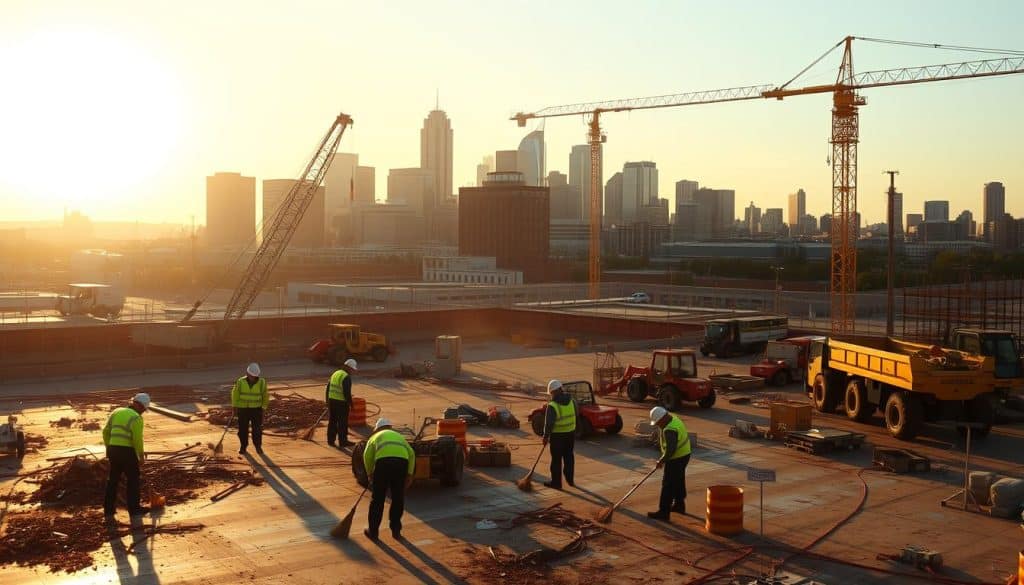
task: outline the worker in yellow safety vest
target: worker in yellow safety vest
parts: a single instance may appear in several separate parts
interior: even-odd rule
[[[404,492],[411,484],[414,476],[416,461],[415,452],[403,436],[392,428],[390,421],[386,418],[382,417],[376,421],[373,434],[368,439],[362,456],[372,492],[368,516],[368,525],[363,534],[372,540],[377,540],[380,525],[383,518],[384,505],[386,496],[390,492],[391,502],[389,513],[389,522],[393,538],[401,539],[401,518],[404,512]]]
[[[552,379],[548,384],[547,391],[551,399],[546,408],[543,441],[544,446],[550,445],[551,460],[550,465],[550,480],[543,485],[556,489],[562,489],[562,475],[570,486],[575,487],[574,468],[574,442],[579,410],[575,400],[564,390],[561,381]]]
[[[143,438],[143,426],[142,413],[146,411],[150,404],[150,396],[145,393],[137,393],[128,406],[115,409],[111,414],[102,432],[103,441],[110,467],[104,502],[104,515],[108,521],[113,519],[115,512],[117,495],[121,475],[126,476],[126,500],[130,516],[144,515],[150,509],[140,505],[140,469],[145,457]]]
[[[269,397],[266,380],[262,378],[260,366],[256,363],[250,363],[246,369],[246,375],[237,379],[231,393],[232,406],[238,422],[238,436],[240,440],[239,454],[246,455],[249,441],[249,429],[252,428],[252,439],[256,452],[262,456],[262,429],[264,412],[269,404]]]
[[[341,368],[333,373],[326,387],[325,398],[329,415],[327,431],[327,441],[330,446],[335,446],[335,440],[338,440],[337,446],[341,448],[353,445],[348,439],[348,421],[349,411],[352,399],[352,374],[358,371],[357,362],[349,357],[343,364]]]
[[[685,471],[690,459],[691,449],[690,439],[685,425],[681,419],[669,413],[665,408],[658,406],[650,410],[650,422],[660,428],[660,448],[661,456],[657,463],[657,468],[664,468],[662,484],[658,510],[647,514],[650,518],[669,521],[671,512],[685,514],[685,500],[686,496]]]

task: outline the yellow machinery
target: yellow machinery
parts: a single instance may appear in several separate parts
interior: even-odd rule
[[[329,338],[318,340],[311,345],[308,352],[312,360],[319,363],[325,361],[334,365],[340,365],[350,357],[370,357],[376,361],[382,362],[394,352],[394,348],[390,345],[384,335],[362,332],[359,325],[351,324],[329,324]]]

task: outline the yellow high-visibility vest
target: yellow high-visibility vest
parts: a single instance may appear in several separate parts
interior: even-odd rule
[[[267,408],[269,401],[269,397],[265,378],[260,377],[254,385],[250,385],[244,375],[237,380],[232,393],[232,406],[236,408]]]
[[[576,431],[576,412],[573,400],[564,406],[554,401],[552,401],[548,404],[555,409],[556,415],[556,419],[552,429],[552,433],[567,433]]]
[[[343,382],[348,376],[346,371],[340,369],[332,374],[329,385],[328,394],[329,399],[344,401],[345,399],[343,391]]]
[[[140,458],[144,452],[142,435],[143,427],[141,414],[129,407],[122,407],[113,411],[103,431],[104,445],[109,446],[133,447]]]
[[[671,420],[662,431],[660,438],[660,449],[663,458],[667,449],[667,443],[665,437],[665,432],[670,431],[675,431],[677,435],[677,443],[675,451],[668,459],[671,460],[683,457],[691,453],[691,447],[688,437],[688,433],[684,424],[681,420],[673,415],[671,415]]]
[[[363,459],[368,475],[372,476],[377,460],[388,457],[394,457],[407,459],[409,463],[408,468],[408,475],[413,475],[415,471],[415,453],[404,437],[399,433],[391,429],[384,429],[372,435],[368,440],[363,453]]]

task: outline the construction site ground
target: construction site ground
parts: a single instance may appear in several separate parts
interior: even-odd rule
[[[364,374],[355,376],[354,393],[380,408],[397,425],[417,426],[424,416],[439,417],[446,406],[463,402],[484,410],[491,405],[507,405],[523,424],[518,431],[470,426],[469,440],[491,437],[513,445],[511,468],[468,468],[459,488],[441,488],[435,481],[415,485],[408,493],[403,542],[392,541],[385,525],[379,544],[363,537],[369,498],[362,500],[348,540],[334,540],[328,535],[362,491],[351,473],[349,453],[327,447],[322,424],[311,441],[278,435],[265,437],[265,454],[244,457],[264,480],[214,503],[205,494],[145,518],[144,525],[199,523],[201,531],[140,537],[141,529],[112,539],[94,554],[94,565],[74,573],[52,572],[45,566],[3,566],[0,585],[11,583],[518,583],[723,583],[728,575],[754,576],[786,560],[779,569],[831,584],[924,582],[934,579],[1002,584],[1016,570],[1021,541],[1020,523],[939,506],[963,484],[963,441],[953,428],[930,427],[912,444],[890,438],[877,418],[870,426],[847,421],[843,416],[815,414],[814,426],[853,430],[868,434],[864,449],[822,456],[806,454],[765,439],[730,438],[729,429],[737,418],[767,427],[766,398],[805,400],[799,382],[783,389],[764,388],[748,402],[731,403],[726,395],[709,411],[689,404],[679,413],[697,440],[687,474],[687,516],[673,515],[671,523],[649,520],[645,513],[656,508],[661,474],[657,473],[615,512],[611,522],[585,539],[585,548],[541,566],[507,562],[511,554],[564,546],[575,537],[565,526],[577,526],[623,495],[655,463],[657,449],[635,444],[632,431],[654,403],[641,405],[613,396],[599,400],[620,407],[626,426],[618,437],[600,433],[576,444],[576,487],[558,491],[540,485],[548,476],[548,456],[543,455],[530,493],[516,488],[542,447],[525,418],[545,397],[512,390],[504,393],[381,375],[398,365],[394,357],[384,364],[364,364]],[[46,436],[50,443],[28,454],[19,468],[12,458],[0,461],[1,491],[6,494],[19,474],[50,464],[46,459],[102,449],[99,431],[50,426],[61,417],[78,417],[63,398],[65,394],[178,384],[209,391],[209,400],[163,405],[187,412],[204,411],[218,401],[245,364],[233,368],[118,375],[6,385],[3,391],[5,413],[20,411],[27,433]],[[594,354],[564,352],[560,346],[522,348],[502,340],[466,340],[462,376],[542,385],[550,378],[590,380]],[[1001,426],[973,447],[972,468],[1023,476],[1024,425]],[[215,443],[222,430],[199,418],[186,423],[151,411],[145,415],[147,449],[169,453],[193,443]],[[745,534],[730,539],[704,530],[705,494],[708,486],[725,484],[745,488]],[[261,364],[273,391],[293,392],[321,400],[330,368],[299,360]],[[870,468],[872,446],[910,448],[931,460],[931,472],[906,476]],[[945,565],[937,574],[877,557],[896,554],[908,544],[941,552]],[[700,374],[746,372],[752,357],[727,360],[699,359]],[[560,504],[563,526],[512,521],[518,514]],[[775,469],[778,481],[764,485],[764,510],[760,508],[758,485],[746,481],[749,467]],[[403,346],[401,362],[431,359],[431,345]],[[619,353],[623,365],[649,363],[649,350]],[[242,462],[233,429],[225,441],[225,452]],[[757,534],[763,511],[764,536]],[[44,404],[24,399],[43,396]],[[106,418],[100,410],[86,416]],[[366,436],[366,426],[352,431]]]

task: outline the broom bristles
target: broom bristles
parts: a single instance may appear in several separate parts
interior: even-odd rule
[[[330,532],[331,536],[337,539],[347,539],[349,535],[354,516],[355,508],[353,508]]]
[[[614,511],[614,507],[606,507],[601,510],[596,516],[597,521],[603,523],[608,523],[610,520]]]
[[[519,489],[523,491],[528,492],[532,491],[532,485],[531,478],[532,477],[528,476],[516,481],[516,484]]]

